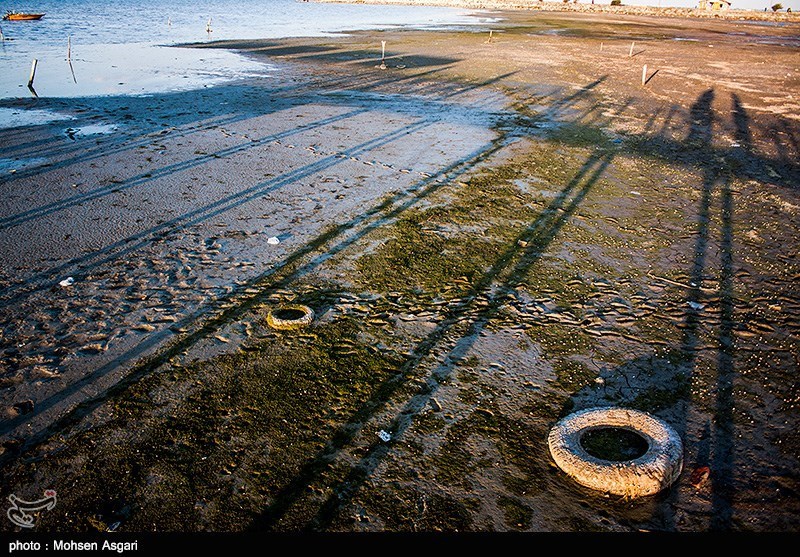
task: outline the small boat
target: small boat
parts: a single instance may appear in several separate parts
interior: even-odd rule
[[[44,17],[45,13],[28,13],[12,12],[8,12],[3,16],[3,20],[15,21],[32,20],[38,20]]]

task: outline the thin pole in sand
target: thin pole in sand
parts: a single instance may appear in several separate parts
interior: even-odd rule
[[[167,25],[170,27],[171,27],[171,17],[168,17]]]
[[[4,35],[2,31],[2,29],[0,26],[0,42],[6,41]]]
[[[630,48],[629,55],[629,57],[632,57],[635,43],[632,41]]]
[[[385,63],[385,49],[386,41],[381,41],[382,47],[382,52],[380,68],[384,69],[386,68]]]
[[[36,68],[37,68],[38,60],[34,58],[32,64],[30,75],[28,83],[28,87],[31,88],[33,84],[35,76]]]
[[[491,43],[492,40],[493,30],[490,30],[489,37],[487,41],[486,40],[487,44],[490,43]]]
[[[33,87],[33,83],[35,75],[36,68],[38,63],[38,60],[34,58],[32,64],[30,76],[27,87],[36,98],[38,95]]]
[[[601,41],[600,48],[601,53],[603,50],[603,42]]]
[[[211,24],[212,19],[210,16],[207,22],[206,30],[209,35],[212,33]]]
[[[644,65],[642,69],[642,85],[643,87],[646,83],[647,79],[646,80],[647,72],[647,65]]]
[[[70,68],[74,83],[77,83],[77,81],[74,70],[71,60],[71,36],[68,36],[67,53],[67,58],[68,64]]]

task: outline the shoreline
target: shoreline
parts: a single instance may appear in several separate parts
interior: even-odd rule
[[[3,47],[4,70],[0,76],[0,98],[15,98],[33,96],[26,86],[33,58],[37,60],[34,85],[36,94],[45,97],[73,97],[123,93],[140,94],[168,89],[171,82],[184,89],[202,79],[219,79],[255,71],[252,67],[238,67],[223,50],[211,53],[214,57],[204,61],[193,57],[197,52],[188,50],[181,52],[172,47],[191,42],[287,36],[292,33],[308,36],[322,36],[352,27],[368,29],[389,26],[481,23],[460,11],[441,8],[420,7],[410,11],[400,7],[325,5],[284,0],[275,0],[282,7],[271,16],[264,4],[255,3],[252,18],[236,13],[221,18],[210,32],[204,32],[207,20],[195,25],[178,16],[174,24],[168,24],[169,14],[154,15],[128,34],[124,9],[117,6],[92,16],[97,31],[67,28],[71,15],[56,9],[40,24],[2,25],[6,40],[1,43]],[[70,61],[64,59],[65,49],[60,37],[69,37],[71,42]],[[117,13],[123,18],[117,25],[106,21]],[[109,29],[120,29],[116,34]]]
[[[516,11],[528,11],[548,13],[581,13],[682,18],[784,22],[800,22],[800,13],[790,12],[765,12],[754,10],[740,10],[736,9],[716,12],[692,8],[637,6],[612,6],[608,4],[591,4],[584,1],[580,3],[570,3],[538,1],[498,0],[312,0],[319,3],[337,3],[383,5],[436,6],[480,10],[497,11],[507,10]]]

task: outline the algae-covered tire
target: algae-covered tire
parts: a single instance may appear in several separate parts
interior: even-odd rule
[[[571,414],[556,424],[549,433],[548,442],[550,453],[558,467],[583,486],[611,494],[632,498],[655,494],[671,485],[679,476],[683,467],[683,444],[678,434],[665,422],[645,412],[623,408],[591,408]],[[646,441],[648,448],[644,454],[632,460],[618,461],[605,460],[591,455],[584,449],[580,439],[589,431],[607,428],[617,428],[633,432]]]
[[[285,330],[296,329],[308,326],[314,320],[314,312],[310,307],[303,305],[296,304],[292,305],[287,305],[271,310],[267,315],[267,324],[274,329]]]

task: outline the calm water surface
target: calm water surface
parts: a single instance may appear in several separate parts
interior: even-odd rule
[[[269,74],[273,68],[232,52],[169,47],[181,43],[229,39],[274,38],[297,36],[319,36],[349,30],[397,27],[434,28],[453,25],[479,25],[492,20],[477,12],[449,8],[331,4],[320,4],[295,0],[17,0],[3,3],[2,9],[46,14],[42,20],[30,22],[0,22],[0,26],[7,40],[0,43],[0,99],[33,96],[26,86],[34,57],[38,60],[34,82],[35,93],[40,97],[72,97],[121,94],[138,95],[200,87],[243,76]],[[67,58],[69,44],[71,67]]]

